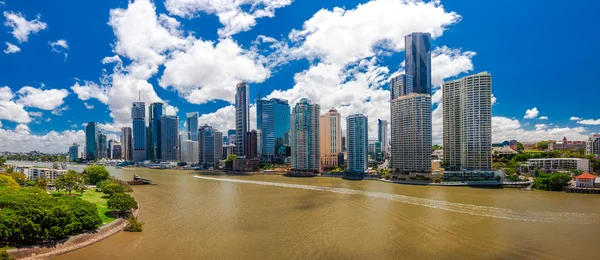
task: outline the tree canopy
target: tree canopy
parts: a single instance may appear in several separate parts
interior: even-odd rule
[[[103,166],[96,166],[92,165],[87,167],[83,170],[83,174],[84,174],[86,178],[88,183],[92,185],[96,185],[98,182],[103,181],[109,179],[110,175],[107,169]]]
[[[83,175],[72,170],[69,170],[68,172],[60,175],[54,182],[57,190],[65,189],[71,196],[73,190],[82,193],[86,188],[85,183],[85,179]]]
[[[111,195],[111,196],[116,193],[124,193],[125,191],[122,187],[117,184],[111,183],[106,185],[102,188],[103,193]]]
[[[568,173],[554,173],[550,174],[546,173],[538,173],[534,181],[533,186],[535,189],[551,191],[559,191],[563,190],[563,187],[567,185],[572,179],[571,175]]]
[[[110,209],[119,211],[120,214],[122,214],[133,209],[137,209],[138,207],[136,200],[131,196],[127,194],[123,193],[116,193],[111,196],[107,202],[109,210]]]
[[[20,186],[13,178],[6,175],[0,175],[0,188],[6,189],[9,191],[18,191],[20,188]],[[0,204],[0,208],[2,208],[1,206]]]

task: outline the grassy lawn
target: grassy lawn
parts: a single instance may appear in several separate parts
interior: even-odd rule
[[[81,195],[77,193],[73,192],[73,194],[84,200],[95,204],[97,208],[99,215],[104,225],[109,223],[115,220],[116,218],[111,217],[104,214],[109,211],[107,207],[107,198],[101,198],[107,194],[100,192],[96,192],[95,189],[88,189]],[[63,191],[61,191],[60,194],[68,194]],[[55,190],[53,193],[57,193]]]

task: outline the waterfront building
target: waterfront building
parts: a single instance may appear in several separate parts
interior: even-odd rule
[[[245,153],[245,158],[250,159],[257,158],[258,156],[258,134],[256,130],[253,130],[246,133],[246,137],[245,138],[246,142],[245,146],[245,150],[244,155]]]
[[[593,136],[589,137],[589,138],[586,143],[586,155],[599,155],[600,153],[600,134],[594,134]]]
[[[527,160],[526,164],[530,172],[534,170],[534,169],[538,169],[543,172],[550,173],[558,172],[562,171],[579,170],[585,172],[589,172],[591,167],[590,166],[590,162],[588,159],[574,158],[541,158],[537,159],[531,159]]]
[[[148,159],[152,160],[161,161],[161,125],[160,121],[162,117],[165,113],[165,107],[163,103],[159,102],[156,102],[149,105],[149,131],[148,135],[150,147],[149,150],[149,155]]]
[[[186,117],[187,119],[186,123],[187,131],[187,138],[185,139],[198,142],[198,122],[199,116],[198,112],[189,112],[191,113],[186,113]]]
[[[491,127],[492,111],[491,94],[492,82],[491,75],[485,71],[477,74],[464,77],[460,79],[444,83],[443,92],[443,138],[444,160],[447,170],[454,171],[460,171],[464,170],[475,171],[477,170],[488,171],[492,169],[492,163],[491,144],[492,136]]]
[[[235,154],[235,145],[225,144],[227,145],[223,145],[222,149],[223,149],[222,159],[226,159],[229,155],[231,155]]]
[[[28,180],[29,179],[35,182],[38,178],[47,179],[48,179],[49,183],[51,184],[61,175],[67,172],[67,170],[62,170],[45,168],[41,168],[31,167],[33,168],[29,168],[28,174],[26,174]]]
[[[596,177],[596,176],[587,172],[583,172],[585,173],[579,175],[575,177],[576,185],[576,187],[589,188],[594,188],[594,184]]]
[[[393,100],[401,96],[403,96],[412,93],[411,91],[412,87],[412,79],[410,75],[402,74],[396,76],[391,78],[390,83],[390,100]]]
[[[108,140],[107,151],[107,158],[111,159],[113,158],[112,155],[113,146],[114,140],[110,139],[112,140]]]
[[[107,151],[108,153],[107,142],[107,138],[105,134],[101,132],[99,132],[98,137],[98,155],[97,159],[106,159],[108,158]]]
[[[431,33],[416,32],[409,35],[405,36],[405,74],[410,77],[411,84],[406,87],[405,95],[410,93],[429,94],[431,93]]]
[[[412,93],[407,95],[399,97],[391,102],[391,140],[392,146],[391,165],[395,177],[398,174],[421,173],[431,173],[431,150],[432,144],[431,135],[431,98],[429,94]]]
[[[131,161],[132,159],[132,129],[129,127],[122,127],[121,130],[121,136],[122,152],[120,160],[121,159],[122,159],[126,161]]]
[[[320,145],[319,122],[320,106],[317,104],[312,104],[307,98],[302,98],[294,107],[291,117],[291,125],[290,129],[289,140],[291,147],[291,168],[296,170],[318,172],[320,171]]]
[[[97,152],[98,140],[98,132],[97,123],[95,122],[89,122],[86,126],[86,144],[85,149],[86,153],[85,154],[86,160],[91,161],[96,160],[98,156]]]
[[[235,141],[236,149],[236,154],[239,156],[245,156],[246,146],[246,133],[250,131],[249,124],[249,86],[245,83],[241,82],[236,85],[235,105],[236,123],[236,142]]]
[[[145,102],[133,102],[132,109],[132,114],[131,112],[133,123],[132,136],[133,158],[132,156],[133,161],[137,162],[141,162],[146,160],[147,133],[146,129],[145,116]]]
[[[160,119],[161,146],[161,157],[160,157],[162,161],[175,161],[179,160],[179,153],[178,126],[178,116],[173,116],[163,115]]]
[[[257,143],[259,156],[266,161],[272,161],[276,153],[278,147],[283,144],[284,137],[290,126],[290,107],[287,100],[273,98],[271,99],[259,99],[256,104],[257,122]]]
[[[222,133],[217,131],[211,127],[207,128],[203,131],[203,144],[202,151],[203,149],[202,155],[203,153],[202,164],[210,166],[217,166],[221,158],[223,149],[222,146]]]
[[[557,150],[572,150],[570,151],[586,150],[587,148],[587,142],[585,141],[568,141],[566,137],[562,137],[564,138],[560,141],[554,141],[552,140],[548,142],[548,150],[552,151]]]
[[[388,157],[389,144],[388,135],[389,137],[388,128],[388,122],[389,121],[385,120],[378,119],[378,129],[377,127],[378,133],[378,140],[381,144],[381,148],[383,153],[383,157],[386,158]]]
[[[338,154],[342,152],[342,144],[341,115],[335,108],[331,108],[326,114],[320,116],[319,124],[320,138],[320,156],[322,169],[339,166],[338,161]]]
[[[73,162],[77,161],[78,157],[79,149],[79,145],[77,143],[73,143],[73,145],[69,147],[69,161],[72,162]]]
[[[199,150],[198,146],[198,142],[193,140],[182,140],[181,145],[181,161],[189,164],[192,165],[198,164],[198,160],[199,158],[198,154]],[[185,134],[189,136],[189,132]],[[197,140],[197,135],[196,138]]]
[[[115,142],[113,143],[112,152],[111,151],[112,158],[110,159],[120,160],[122,157],[122,144],[118,143],[119,142]]]
[[[347,151],[348,160],[347,163],[347,169],[349,172],[360,173],[364,173],[368,167],[368,118],[364,115],[358,114],[348,116],[346,120],[348,144]]]

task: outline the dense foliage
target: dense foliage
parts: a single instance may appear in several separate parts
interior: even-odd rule
[[[18,172],[11,171],[10,173],[4,173],[1,175],[5,175],[10,177],[14,179],[15,181],[21,185],[24,185],[26,182],[27,178],[25,174]]]
[[[6,175],[0,175],[0,188],[5,189],[11,191],[17,191],[20,189],[20,185],[11,177]]]
[[[95,205],[89,202],[84,201],[78,198],[69,196],[53,197],[42,190],[34,187],[26,187],[17,192],[11,191],[0,188],[0,244],[9,245],[24,245],[38,243],[50,240],[66,238],[67,236],[94,229],[102,223]]]
[[[225,165],[226,169],[232,169],[233,167],[233,161],[239,158],[238,157],[238,156],[234,154],[229,154],[226,159],[225,161]]]
[[[0,260],[15,260],[15,259],[10,257],[9,254],[5,251],[7,250],[1,250],[0,253]]]
[[[127,194],[123,193],[114,193],[109,199],[107,203],[109,209],[116,210],[122,215],[124,213],[133,209],[137,209],[138,208],[136,200],[131,196]]]
[[[534,181],[533,186],[535,189],[551,191],[559,191],[563,190],[563,187],[567,185],[572,179],[571,175],[568,173],[555,173],[551,174],[543,173],[538,173],[538,174]]]
[[[110,175],[108,171],[104,166],[96,166],[92,165],[85,168],[83,172],[86,178],[88,183],[92,185],[96,185],[99,182],[109,179]]]
[[[103,193],[108,194],[111,196],[116,193],[121,193],[125,192],[123,188],[117,184],[110,183],[110,184],[105,185],[102,189]]]
[[[115,184],[119,186],[123,189],[124,192],[132,192],[133,190],[129,184],[125,181],[112,177],[111,177],[107,180],[98,182],[95,186],[99,189],[104,189],[102,188],[109,184]]]
[[[143,223],[138,221],[138,220],[137,216],[131,216],[127,219],[128,223],[128,224],[125,230],[131,232],[142,232],[143,230],[143,226],[142,228]]]
[[[67,157],[65,154],[39,154],[35,155],[19,154],[10,154],[12,155],[8,155],[4,158],[7,160],[20,161],[30,161],[45,162],[66,161]]]
[[[86,190],[84,174],[83,175],[72,170],[70,170],[66,173],[62,174],[58,176],[54,183],[58,191],[62,189],[66,191],[71,195],[73,190],[82,193]]]

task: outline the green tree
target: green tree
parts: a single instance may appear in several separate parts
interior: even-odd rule
[[[560,191],[573,179],[569,173],[558,173],[550,174],[546,173],[538,172],[534,181],[533,186],[535,189],[551,191]]]
[[[133,216],[133,215],[127,219],[128,223],[127,228],[126,226],[126,231],[133,232],[142,232],[143,230],[143,226],[142,228],[143,223],[138,221],[138,220],[137,216]]]
[[[0,175],[0,188],[5,187],[9,191],[15,192],[20,190],[20,186],[13,178],[6,175]]]
[[[443,147],[439,145],[435,144],[437,145],[433,145],[432,148],[432,150],[439,150],[443,149]]]
[[[9,174],[14,172],[14,168],[12,165],[11,167],[7,167],[6,169],[6,173],[8,173]]]
[[[524,149],[524,147],[522,143],[518,142],[517,145],[517,150],[519,151],[523,151]]]
[[[109,173],[104,166],[89,166],[84,169],[83,173],[87,180],[89,184],[94,185],[96,185],[98,182],[103,181],[109,179],[110,175]]]
[[[49,180],[46,178],[36,178],[35,184],[35,187],[37,187],[41,189],[46,190],[49,183]]]
[[[55,160],[52,165],[52,169],[58,170],[59,169],[59,165]]]
[[[10,257],[10,255],[8,254],[6,250],[2,250],[1,252],[0,250],[0,260],[15,260],[15,258]]]
[[[6,162],[6,158],[2,157],[0,157],[0,167],[4,167],[4,166]]]
[[[108,206],[109,209],[116,210],[118,211],[121,216],[124,213],[133,209],[137,209],[138,207],[136,200],[131,196],[127,194],[123,193],[116,193],[111,196],[107,202]]]
[[[66,173],[62,174],[53,182],[58,190],[63,189],[67,191],[71,195],[73,190],[82,193],[86,188],[85,183],[85,179],[83,175],[72,170],[70,170]]]
[[[106,185],[102,188],[103,193],[108,194],[111,196],[116,193],[123,193],[125,192],[123,188],[117,184],[111,183]]]
[[[550,142],[546,141],[541,141],[537,143],[536,146],[537,149],[541,149],[543,150],[548,149],[548,143]]]
[[[226,159],[225,162],[225,167],[228,169],[232,169],[233,163],[234,160],[238,159],[238,156],[235,154],[229,154]]]
[[[25,174],[18,172],[14,172],[8,173],[2,174],[8,176],[12,178],[18,183],[21,185],[25,185],[27,178]]]

